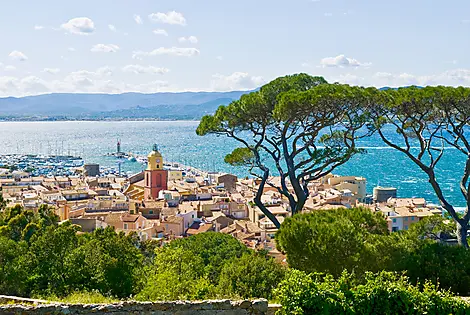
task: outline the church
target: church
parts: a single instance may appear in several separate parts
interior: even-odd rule
[[[168,171],[164,169],[164,163],[162,155],[159,151],[156,143],[147,158],[147,167],[144,171],[129,178],[130,184],[124,193],[129,197],[129,199],[144,201],[153,201],[158,199],[159,193],[160,191],[168,189]]]
[[[148,156],[148,161],[147,168],[144,172],[144,200],[153,200],[158,199],[159,192],[163,190],[167,190],[168,182],[168,171],[163,169],[163,158],[161,154],[158,150],[158,146],[154,144],[152,152]]]

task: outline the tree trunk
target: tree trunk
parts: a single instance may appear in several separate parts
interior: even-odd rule
[[[264,173],[259,187],[255,197],[254,198],[254,202],[262,212],[264,214],[269,218],[276,227],[278,229],[279,229],[281,225],[274,214],[268,210],[266,206],[262,203],[261,197],[267,180],[269,176],[269,171],[264,169]]]
[[[304,193],[300,195],[302,196],[297,195],[298,199],[295,209],[292,213],[293,215],[302,211],[306,201],[307,201],[308,196]]]
[[[466,248],[468,248],[467,236],[468,226],[468,222],[463,222],[460,220],[456,222],[457,231],[456,232],[457,236],[458,244]]]

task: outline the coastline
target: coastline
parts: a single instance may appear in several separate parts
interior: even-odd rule
[[[66,118],[62,119],[17,119],[19,120],[13,119],[0,119],[0,123],[5,123],[16,122],[20,123],[25,122],[148,122],[189,122],[199,122],[201,118],[189,119],[158,119],[154,118],[136,119],[77,119]]]

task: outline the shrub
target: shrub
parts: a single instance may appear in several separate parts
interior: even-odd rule
[[[339,276],[344,269],[360,273],[371,270],[378,271],[377,260],[381,255],[376,255],[376,249],[375,245],[380,237],[388,234],[387,225],[383,215],[372,213],[369,209],[361,208],[339,209],[324,211],[316,211],[304,214],[298,214],[291,218],[287,218],[283,223],[281,228],[276,234],[276,240],[279,250],[287,254],[287,261],[291,267],[308,272],[323,272]]]
[[[221,273],[218,287],[218,291],[222,296],[248,298],[259,298],[272,299],[272,292],[284,278],[285,274],[285,269],[271,257],[258,253],[260,254],[244,254],[241,258],[236,258],[225,264]]]
[[[377,274],[367,273],[365,282],[361,284],[357,283],[354,276],[345,272],[336,279],[329,275],[313,274],[309,275],[301,271],[293,270],[274,293],[282,305],[281,315],[286,314],[298,315],[315,314],[372,314],[376,315],[407,314],[469,314],[470,306],[457,298],[452,297],[448,291],[440,291],[436,286],[427,281],[422,290],[410,284],[407,277],[399,274],[388,272],[382,272]]]

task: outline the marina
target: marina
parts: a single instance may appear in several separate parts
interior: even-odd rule
[[[75,175],[78,169],[84,165],[84,160],[80,157],[56,155],[35,155],[31,154],[27,155],[15,154],[9,154],[5,155],[0,155],[0,169],[7,171],[19,171],[28,173],[33,176],[68,176]]]

